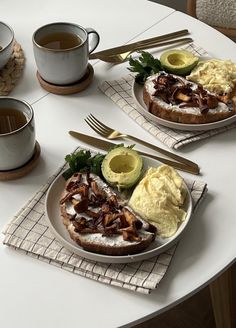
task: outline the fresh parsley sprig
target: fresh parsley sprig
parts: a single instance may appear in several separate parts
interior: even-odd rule
[[[82,149],[77,152],[70,154],[66,155],[65,160],[69,165],[69,167],[63,174],[63,176],[66,180],[70,178],[74,173],[79,172],[88,172],[88,171],[102,177],[101,166],[101,164],[105,156],[106,155],[98,154],[94,155],[96,156],[91,156],[91,152],[87,150]]]
[[[148,77],[159,72],[162,68],[161,62],[156,58],[154,58],[152,54],[148,52],[143,51],[139,51],[140,55],[138,59],[133,59],[131,55],[129,59],[129,63],[130,67],[128,69],[132,72],[137,72],[136,76],[135,77],[135,81],[139,84],[144,84],[144,83]]]

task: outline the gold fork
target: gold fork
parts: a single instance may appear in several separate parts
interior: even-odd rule
[[[188,43],[193,42],[192,38],[180,38],[182,39],[178,39],[164,42],[152,43],[148,43],[144,45],[134,47],[132,50],[122,52],[118,54],[107,55],[101,54],[96,54],[96,57],[91,55],[90,59],[96,58],[109,63],[117,64],[122,63],[127,60],[130,55],[134,52],[140,50],[150,49],[159,47],[163,47],[169,45],[175,44],[178,45],[182,45]]]
[[[90,114],[85,120],[88,125],[96,132],[100,135],[108,139],[126,138],[139,143],[143,145],[167,156],[175,160],[180,163],[181,163],[180,168],[184,169],[185,168],[186,168],[188,172],[190,168],[191,173],[195,174],[199,174],[200,170],[197,164],[181,156],[177,155],[159,147],[149,143],[134,136],[133,136],[126,134],[120,132],[107,126],[98,120],[94,115]]]
[[[103,55],[107,56],[117,54],[119,54],[123,52],[132,50],[132,49],[140,46],[144,46],[147,44],[153,44],[159,42],[166,41],[178,38],[186,35],[190,32],[186,29],[182,29],[184,30],[180,30],[166,34],[142,40],[116,47],[107,49],[90,54],[89,58],[92,59],[96,59],[98,54],[99,55]]]

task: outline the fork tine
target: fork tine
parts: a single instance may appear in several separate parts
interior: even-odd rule
[[[93,123],[88,119],[90,118],[86,118],[85,121],[92,129],[93,130],[97,133],[101,135],[103,135],[103,133],[99,130],[98,130],[97,126],[93,125],[95,124]]]
[[[107,135],[107,133],[103,130],[95,123],[92,121],[90,117],[87,117],[85,120],[88,125],[97,133],[104,137],[108,136]]]
[[[90,113],[89,117],[94,123],[98,125],[102,128],[108,133],[112,133],[113,131],[113,129],[107,126],[97,119],[94,115]]]

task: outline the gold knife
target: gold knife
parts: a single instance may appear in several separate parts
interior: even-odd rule
[[[90,54],[89,58],[92,59],[96,59],[98,55],[99,56],[102,55],[106,55],[106,56],[118,54],[122,52],[130,51],[134,48],[146,45],[148,43],[152,44],[150,43],[165,41],[173,39],[189,34],[189,31],[187,29],[181,30],[163,35],[151,38],[124,45],[104,50],[94,53]]]
[[[87,135],[74,131],[69,131],[69,134],[74,137],[83,142],[100,149],[107,151],[108,151],[117,143],[115,143]],[[143,152],[137,149],[135,150],[141,155],[149,157],[150,157],[159,161],[165,164],[172,166],[177,169],[191,173],[197,175],[201,172],[200,171],[199,167],[191,167],[185,164],[164,158],[154,155]]]

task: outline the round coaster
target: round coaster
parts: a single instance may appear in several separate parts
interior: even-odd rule
[[[27,163],[20,167],[19,168],[7,171],[0,171],[0,181],[3,181],[17,179],[22,177],[28,174],[38,163],[41,151],[39,143],[36,141],[35,149],[34,153],[32,157]]]
[[[36,75],[38,79],[41,86],[46,90],[51,93],[62,95],[72,94],[80,92],[87,88],[91,83],[93,79],[94,73],[93,65],[89,64],[88,65],[86,73],[82,79],[75,83],[67,85],[58,85],[52,84],[44,80],[40,75],[38,71],[37,71]]]
[[[8,95],[15,86],[20,77],[23,70],[25,57],[24,59],[24,53],[20,45],[17,41],[15,41],[12,54],[9,60],[5,66],[0,70],[0,96],[4,96]]]

